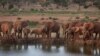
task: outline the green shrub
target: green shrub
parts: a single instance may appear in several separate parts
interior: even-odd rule
[[[16,8],[13,8],[9,11],[12,12],[17,12],[20,11]]]
[[[29,28],[30,27],[34,27],[38,25],[38,22],[30,21],[28,21]]]
[[[36,13],[40,11],[36,9],[31,9],[31,12]]]

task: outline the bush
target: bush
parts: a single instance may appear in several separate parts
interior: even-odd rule
[[[84,22],[93,21],[87,16],[80,21]]]
[[[9,11],[12,12],[18,12],[18,9],[17,8],[13,8]]]
[[[36,13],[40,11],[36,9],[31,9],[31,12]]]
[[[8,10],[9,8],[9,10],[14,8],[14,5],[10,4],[12,5],[9,5]]]
[[[30,27],[34,27],[38,25],[38,22],[30,21],[28,21],[29,28]]]

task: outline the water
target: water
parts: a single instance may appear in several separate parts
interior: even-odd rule
[[[0,56],[100,56],[100,49],[96,47],[90,46],[84,46],[73,44],[68,44],[63,46],[61,45],[36,45],[32,44],[34,45],[8,45],[0,46]]]

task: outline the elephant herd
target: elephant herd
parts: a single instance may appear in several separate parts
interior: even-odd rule
[[[18,37],[16,38],[21,39],[24,34],[24,38],[28,38],[29,36],[30,35],[35,34],[35,37],[37,37],[37,34],[39,38],[39,35],[42,35],[42,37],[48,36],[46,37],[51,37],[50,33],[51,35],[51,32],[53,32],[57,33],[57,37],[59,38],[59,34],[60,26],[58,23],[59,22],[54,21],[50,22],[47,22],[40,27],[36,28],[36,27],[31,30],[28,23],[30,22],[27,21],[20,21],[18,20],[14,22],[8,21],[6,21],[0,22],[0,36],[4,38],[5,37]]]
[[[5,37],[18,36],[18,38],[21,38],[23,30],[26,29],[26,28],[28,25],[27,21],[18,21],[14,22],[8,21],[4,21],[0,22],[0,35],[1,37]],[[24,36],[26,33],[27,32],[24,32]],[[12,32],[13,29],[13,34]]]
[[[93,40],[100,39],[100,22],[88,22],[90,21],[86,22],[77,21],[75,22],[70,22],[62,25],[64,32],[63,30],[65,37],[67,37],[69,39],[78,39],[82,38],[84,40],[91,40],[89,39]],[[83,37],[80,37],[81,36]]]
[[[64,23],[60,23],[54,20],[53,20],[49,22],[45,22],[41,27],[35,28],[31,30],[29,30],[31,29],[26,26],[28,26],[28,22],[26,21],[20,21],[12,22],[6,21],[0,22],[0,36],[5,37],[14,36],[20,38],[22,38],[22,33],[23,33],[25,38],[26,38],[30,37],[27,35],[31,34],[29,35],[35,34],[35,37],[39,36],[38,37],[41,35],[42,37],[51,38],[51,34],[52,32],[56,33],[56,38],[60,38],[60,30],[63,29],[63,32],[62,30],[64,38],[71,39],[77,39],[82,38],[83,40],[90,39],[99,39],[100,37],[100,22],[86,22],[76,21],[72,21]],[[13,30],[13,33],[10,32]],[[80,37],[81,36],[83,37]]]

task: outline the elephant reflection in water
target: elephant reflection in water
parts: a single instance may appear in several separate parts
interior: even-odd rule
[[[42,50],[47,52],[51,52],[51,45],[42,45]]]
[[[65,51],[67,52],[76,53],[89,55],[93,55],[100,56],[100,49],[95,46],[97,45],[84,45],[86,44],[81,45],[73,43],[71,43],[65,46]]]
[[[92,55],[93,53],[93,46],[85,45],[83,46],[84,54]]]
[[[21,49],[27,50],[28,49],[28,45],[26,44],[24,45],[16,45],[14,46],[15,50],[23,50]]]
[[[60,46],[59,45],[53,46],[55,47],[54,49],[52,45],[42,45],[42,50],[46,52],[59,52],[59,50]]]
[[[100,56],[100,49],[96,46],[98,45],[93,45],[91,46],[88,45],[84,46],[84,53],[90,55]]]
[[[4,51],[9,51],[13,49],[14,50],[23,50],[21,49],[27,50],[28,49],[28,45],[3,45],[5,46],[0,46],[2,47]],[[23,47],[24,47],[24,48],[23,49]]]
[[[80,46],[74,43],[70,43],[66,45],[65,44],[65,48],[64,46],[65,50],[64,48],[65,52],[77,53],[80,53],[80,48],[79,50]]]

